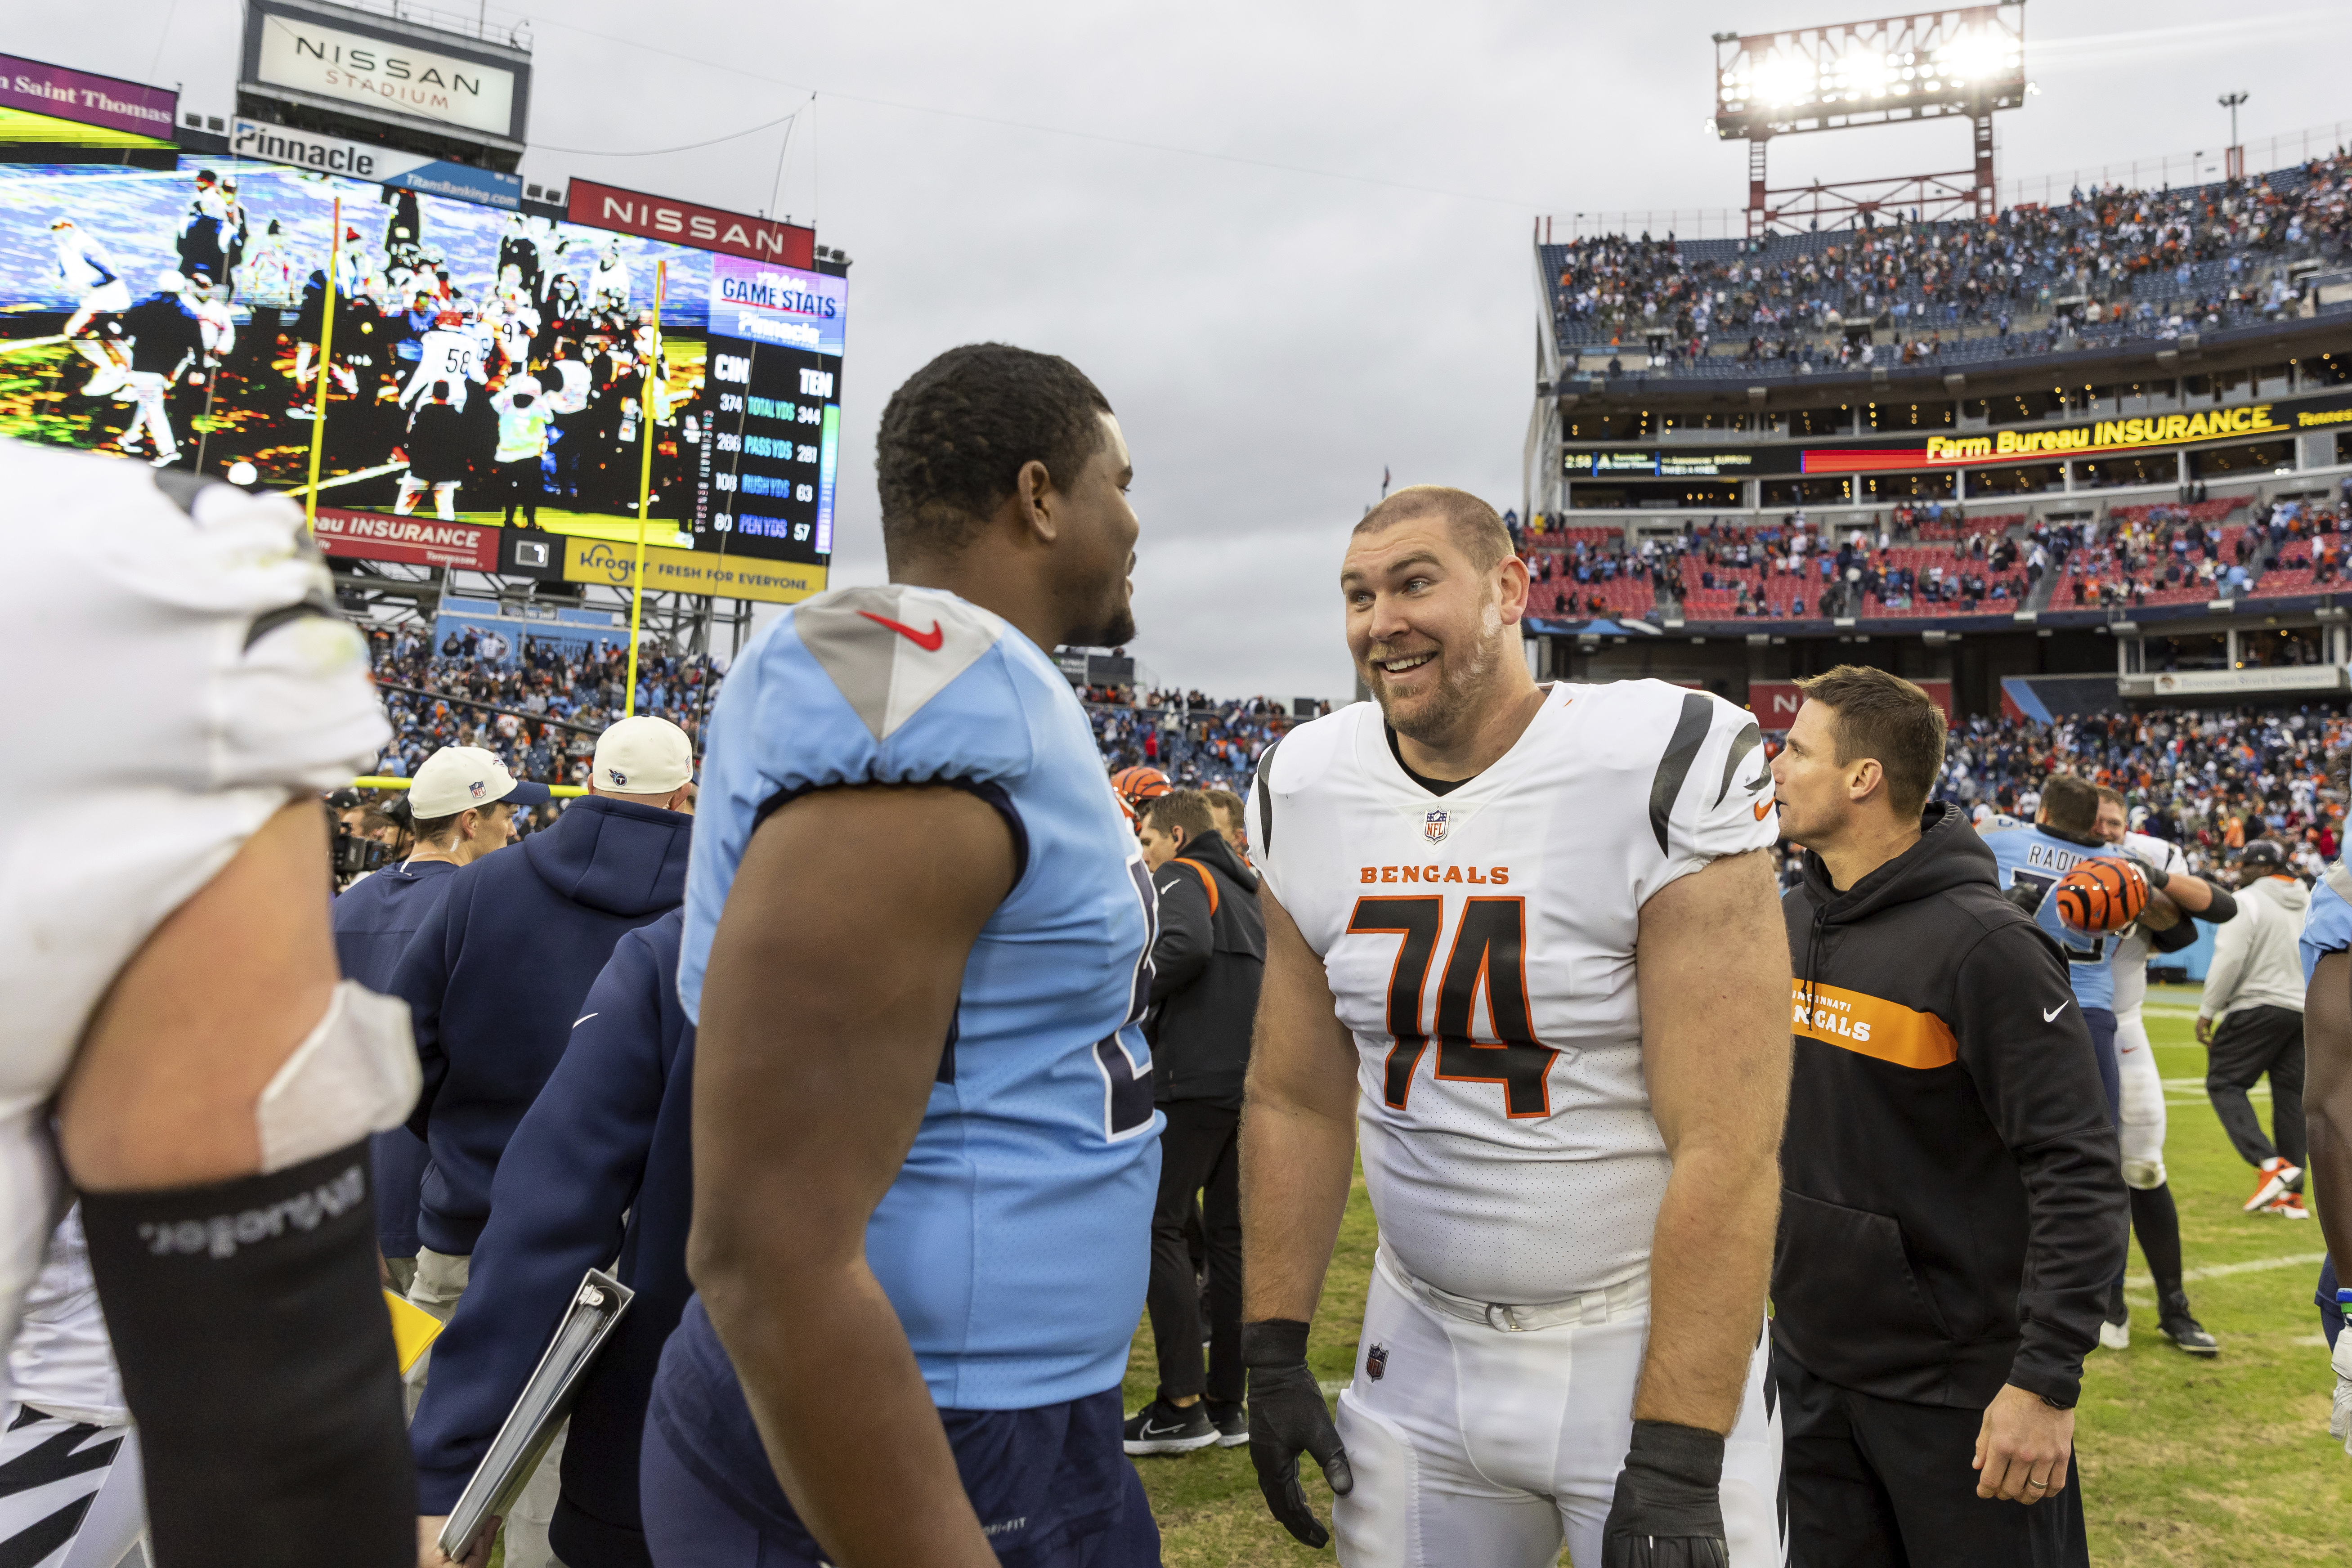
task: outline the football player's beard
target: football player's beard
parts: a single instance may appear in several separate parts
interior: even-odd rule
[[[1408,708],[1392,705],[1382,684],[1371,686],[1388,724],[1400,734],[1426,746],[1441,746],[1454,738],[1455,731],[1477,707],[1488,672],[1494,668],[1500,624],[1491,630],[1484,626],[1457,667],[1442,647],[1438,653],[1439,677],[1434,689]]]

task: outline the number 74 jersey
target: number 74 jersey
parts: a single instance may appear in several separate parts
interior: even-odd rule
[[[1438,1288],[1488,1303],[1545,1303],[1630,1279],[1643,1270],[1669,1163],[1644,1089],[1634,955],[1642,905],[1662,888],[1721,856],[1771,847],[1779,837],[1771,780],[1754,717],[1718,698],[1650,679],[1598,686],[1558,684],[1514,747],[1485,772],[1441,797],[1412,782],[1396,757],[1378,705],[1362,701],[1292,731],[1261,760],[1248,807],[1257,868],[1325,966],[1339,1014],[1359,1050],[1359,1116],[1366,1178],[1383,1242],[1410,1272]]]

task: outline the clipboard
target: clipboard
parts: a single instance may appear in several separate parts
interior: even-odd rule
[[[603,1270],[588,1270],[537,1366],[448,1517],[437,1539],[441,1551],[454,1562],[463,1562],[493,1519],[506,1515],[530,1479],[575,1400],[580,1382],[633,1300],[634,1291]]]

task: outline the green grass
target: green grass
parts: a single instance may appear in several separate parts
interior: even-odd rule
[[[2153,1296],[2136,1245],[2131,1258],[2134,1346],[2090,1357],[2076,1436],[2094,1562],[2121,1564],[2344,1564],[2352,1533],[2352,1462],[2326,1434],[2331,1379],[2312,1300],[2316,1261],[2191,1279],[2189,1288],[2197,1314],[2222,1342],[2219,1358],[2204,1363],[2179,1353],[2156,1333]],[[2182,1219],[2185,1259],[2190,1271],[2321,1253],[2317,1225],[2241,1214],[2253,1175],[2231,1150],[2200,1089],[2205,1056],[2192,1036],[2196,987],[2152,987],[2147,1020],[2171,1105],[2167,1162]],[[1137,1461],[1160,1523],[1169,1568],[1236,1568],[1333,1561],[1297,1545],[1265,1513],[1244,1448]],[[1329,1389],[1349,1377],[1376,1235],[1360,1176],[1355,1184],[1315,1326],[1310,1361]],[[1136,1338],[1124,1392],[1130,1411],[1151,1398],[1157,1383],[1148,1320]],[[1303,1466],[1313,1506],[1328,1519],[1328,1497],[1311,1462]]]

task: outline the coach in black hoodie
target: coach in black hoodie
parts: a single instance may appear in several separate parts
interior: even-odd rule
[[[1804,881],[1783,900],[1794,969],[1795,1068],[1783,1153],[1784,1200],[1773,1276],[1773,1354],[1784,1432],[1790,1543],[1797,1568],[2088,1564],[2080,1487],[2071,1484],[2073,1407],[2127,1241],[2127,1210],[2118,1151],[2090,1040],[2057,946],[1999,891],[1992,857],[1958,807],[1926,799],[1941,768],[1946,723],[1920,689],[1875,669],[1844,667],[1802,683],[1807,698],[1773,766],[1783,832],[1808,847]]]
[[[1247,1441],[1240,1345],[1242,1246],[1238,1198],[1237,1128],[1264,964],[1265,928],[1256,896],[1258,879],[1215,829],[1208,795],[1185,788],[1152,800],[1139,832],[1157,892],[1160,928],[1152,951],[1151,1011],[1144,1025],[1152,1047],[1155,1101],[1165,1118],[1147,1302],[1158,1354],[1160,1385],[1157,1396],[1128,1422],[1124,1435],[1129,1454],[1171,1453]],[[1203,1379],[1199,1291],[1185,1233],[1197,1193],[1205,1196],[1200,1212],[1208,1268],[1210,1365]]]

